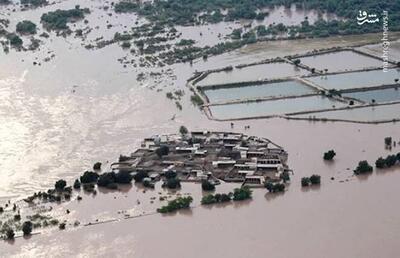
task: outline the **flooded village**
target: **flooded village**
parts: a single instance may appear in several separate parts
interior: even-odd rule
[[[397,243],[400,236],[398,202],[400,174],[399,85],[400,39],[398,18],[394,14],[398,4],[344,1],[340,4],[318,1],[271,4],[267,1],[249,1],[243,4],[216,0],[204,1],[62,1],[0,0],[0,236],[0,257],[238,257],[352,257],[399,257]],[[387,72],[383,72],[382,39],[382,9],[389,9],[389,56]],[[379,15],[380,23],[357,25],[358,8]]]
[[[241,133],[227,132],[215,132],[202,131],[198,132],[192,132],[179,136],[168,135],[156,136],[145,139],[141,147],[130,156],[123,159],[124,161],[111,164],[114,169],[133,172],[144,171],[148,173],[149,178],[154,179],[159,178],[167,173],[175,173],[178,179],[183,182],[200,182],[204,180],[212,181],[213,184],[220,184],[219,180],[226,182],[239,182],[246,186],[263,187],[266,180],[280,181],[281,174],[285,172],[288,173],[289,168],[286,163],[288,155],[283,148],[264,138],[260,138],[253,136],[248,136]]]

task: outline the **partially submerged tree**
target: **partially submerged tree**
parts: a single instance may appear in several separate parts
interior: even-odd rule
[[[180,126],[179,130],[180,134],[184,136],[184,135],[188,134],[188,129],[186,127],[182,125],[183,126]]]
[[[64,189],[66,186],[66,181],[62,179],[58,180],[55,184],[55,189],[60,191],[64,190]]]
[[[334,150],[330,150],[326,152],[325,151],[323,158],[325,160],[332,160],[334,158],[336,154]]]
[[[207,180],[203,180],[202,183],[202,190],[207,191],[214,191],[215,189],[215,185],[210,182]]]
[[[93,165],[93,169],[96,170],[101,170],[101,167],[102,163],[101,162],[97,162]]]
[[[34,224],[30,221],[25,221],[22,226],[22,230],[24,235],[30,235],[32,231],[33,225]]]
[[[369,164],[365,159],[364,161],[360,161],[358,165],[354,171],[354,172],[356,175],[369,173],[373,171],[373,167],[369,165]]]

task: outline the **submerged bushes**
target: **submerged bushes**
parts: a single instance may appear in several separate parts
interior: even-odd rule
[[[304,177],[301,179],[301,183],[302,187],[306,187],[312,185],[320,185],[321,181],[321,176],[319,175],[313,174],[315,175],[313,175],[309,177]]]
[[[190,204],[193,200],[194,199],[190,196],[186,197],[179,197],[174,200],[170,201],[169,201],[167,205],[160,207],[162,208],[157,209],[157,212],[162,213],[167,213],[175,211],[181,209],[189,208],[190,206]]]

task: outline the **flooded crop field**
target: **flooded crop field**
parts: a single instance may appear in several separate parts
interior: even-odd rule
[[[202,80],[198,84],[199,86],[212,85],[224,84],[238,82],[243,82],[260,80],[267,79],[275,79],[285,77],[308,74],[307,71],[284,62],[278,63],[272,63],[256,65],[242,68],[238,68],[231,71],[224,71],[220,72],[212,73],[208,75]]]
[[[297,81],[293,80],[294,81],[287,81],[271,83],[230,88],[225,88],[205,90],[203,91],[211,103],[218,102],[237,100],[242,99],[248,99],[260,97],[281,97],[291,95],[299,95],[310,94],[315,93],[315,89]]]
[[[322,109],[330,109],[343,106],[345,104],[328,98],[316,95],[318,96],[314,96],[284,99],[254,102],[235,104],[231,104],[212,106],[210,108],[212,114],[216,119],[223,120],[246,118],[268,117],[269,116],[280,115],[302,111],[312,111]]]
[[[370,53],[362,52],[360,47],[356,50],[335,48],[326,50],[314,51],[304,54],[295,54],[282,58],[286,62],[277,62],[281,57],[277,57],[273,60],[266,60],[267,64],[251,63],[247,65],[240,65],[245,68],[226,71],[208,70],[202,73],[198,73],[197,77],[188,84],[191,88],[196,87],[197,94],[203,97],[211,119],[222,120],[249,119],[289,115],[293,113],[310,113],[340,109],[347,106],[347,109],[360,108],[367,104],[378,104],[398,101],[398,91],[400,76],[400,70],[395,67],[396,61],[390,61],[390,68],[386,71],[378,67],[382,62],[378,57]],[[271,70],[257,69],[267,65],[278,69],[279,65],[294,66],[297,71],[302,70],[307,72],[275,77],[261,76],[253,79],[246,77],[242,69],[246,69],[252,75],[256,70],[267,75]],[[331,112],[327,120],[334,120],[334,114],[340,114],[340,120],[357,122],[357,119],[350,119],[351,111],[348,119],[343,119],[341,114],[347,111]],[[341,58],[351,60],[342,65],[336,61]],[[378,121],[374,115],[369,122]],[[335,64],[342,69],[334,69]],[[293,98],[302,95],[306,98]],[[327,65],[334,65],[328,68],[323,68]],[[314,93],[318,96],[306,96]],[[397,114],[392,113],[393,120]],[[318,62],[321,66],[314,67]]]
[[[372,106],[360,108],[356,108],[349,110],[342,110],[323,112],[314,113],[307,115],[294,115],[293,118],[298,118],[298,117],[306,119],[321,119],[351,121],[369,122],[373,121],[377,121],[390,122],[399,120],[400,118],[399,110],[400,106],[399,104],[395,104],[391,105],[386,105]]]
[[[396,86],[395,88],[382,89],[378,90],[364,91],[349,93],[343,93],[342,96],[344,97],[348,97],[357,99],[369,103],[376,101],[377,102],[384,102],[399,101],[400,99],[400,95],[399,90]]]
[[[389,69],[388,72],[383,72],[381,68],[377,70],[368,71],[362,72],[352,72],[348,73],[331,75],[327,75],[312,77],[307,78],[307,80],[320,85],[328,89],[344,90],[345,89],[367,87],[379,86],[387,84],[396,84],[395,79],[399,79],[400,75],[400,69]]]
[[[337,52],[322,54],[300,58],[301,62],[302,63],[310,67],[313,67],[319,70],[323,70],[327,69],[327,71],[332,72],[336,72],[352,70],[358,70],[368,68],[374,68],[381,67],[382,63],[381,60],[362,55],[358,53],[351,51],[340,51]]]

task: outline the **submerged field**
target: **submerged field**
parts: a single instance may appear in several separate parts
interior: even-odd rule
[[[350,48],[344,49],[316,50],[310,53],[290,55],[281,59],[267,60],[265,64],[255,63],[246,65],[242,68],[225,71],[206,71],[199,75],[199,79],[189,83],[192,87],[196,87],[198,94],[203,95],[206,101],[205,106],[209,111],[209,117],[218,120],[231,120],[240,119],[263,118],[278,116],[289,116],[295,113],[310,114],[318,112],[323,116],[325,111],[332,111],[345,108],[349,110],[365,106],[399,101],[398,94],[400,75],[399,68],[396,68],[396,60],[390,63],[391,68],[386,71],[379,67],[382,63],[379,56],[372,55],[367,51],[355,50]],[[348,119],[343,119],[346,113],[346,109],[341,112],[330,112],[326,119],[335,119],[333,115],[338,114],[341,120],[358,122],[356,116],[352,116],[352,112],[348,112]],[[370,120],[363,118],[362,122],[379,122],[391,120],[388,116],[397,119],[397,113],[393,112],[381,119],[372,115]],[[293,66],[296,71],[305,71],[301,73],[294,73],[279,77],[283,70],[279,69],[283,64],[287,67]],[[251,78],[245,76],[242,69],[246,69],[246,74],[259,75]],[[341,59],[351,60],[342,65],[336,60]]]

